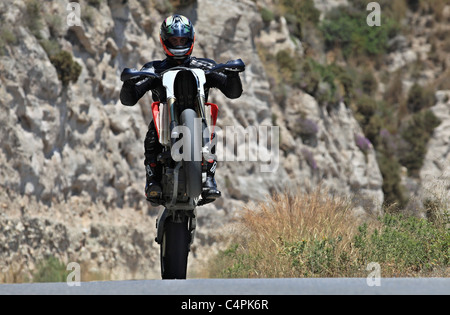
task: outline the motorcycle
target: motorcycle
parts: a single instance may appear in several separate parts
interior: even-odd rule
[[[163,147],[162,153],[158,155],[158,160],[162,165],[162,194],[159,204],[165,207],[159,211],[156,221],[156,236],[155,240],[160,246],[160,253],[161,275],[162,279],[186,279],[188,257],[191,246],[194,240],[196,225],[196,207],[215,201],[201,198],[202,184],[206,178],[206,168],[205,157],[211,154],[211,149],[214,145],[214,128],[217,120],[218,108],[216,104],[205,102],[204,86],[207,74],[213,72],[234,71],[241,72],[245,70],[245,65],[241,59],[237,59],[220,64],[209,70],[203,70],[198,68],[174,67],[160,73],[155,73],[150,71],[125,68],[121,75],[121,81],[151,78],[160,78],[166,91],[166,100],[161,102],[155,102],[151,104],[152,114],[159,140]]]

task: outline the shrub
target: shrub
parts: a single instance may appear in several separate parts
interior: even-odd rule
[[[36,272],[33,275],[33,282],[65,282],[68,272],[65,265],[56,258],[51,256],[43,260],[38,263]]]
[[[274,12],[265,7],[263,7],[260,12],[261,13],[261,17],[264,23],[268,24],[272,21],[273,21],[275,17]]]
[[[320,105],[326,105],[335,104],[344,99],[350,100],[354,93],[354,85],[352,77],[348,70],[344,69],[336,64],[324,65],[316,61],[310,57],[302,58],[292,53],[288,50],[280,50],[272,60],[266,56],[266,63],[273,63],[269,70],[276,73],[275,77],[281,77],[279,85],[289,85],[293,87],[302,89],[307,93],[315,97]],[[280,88],[274,85],[276,91]]]
[[[408,93],[407,102],[407,107],[410,113],[414,113],[418,112],[423,109],[428,108],[434,105],[435,101],[434,92],[432,89],[428,89],[423,87],[416,83],[411,87]]]
[[[292,75],[292,72],[295,71],[295,70],[297,66],[297,62],[295,58],[291,56],[291,54],[289,50],[281,50],[276,54],[275,59],[276,61],[281,70],[286,72],[290,74],[289,75],[288,79],[290,80]]]
[[[56,54],[57,55],[50,56],[50,61],[55,67],[58,74],[58,79],[62,82],[63,86],[67,86],[71,82],[76,82],[81,72],[82,68],[77,62],[73,60],[72,55],[68,52],[63,50]]]
[[[320,11],[316,9],[313,0],[304,0],[300,1],[296,0],[283,0],[280,2],[282,7],[285,12],[285,17],[291,34],[296,37],[303,39],[303,33],[305,26],[310,25],[314,26],[318,24],[320,16]]]
[[[391,153],[389,153],[384,150],[379,150],[377,153],[377,160],[383,179],[382,189],[384,196],[384,206],[391,206],[395,205],[399,209],[403,208],[408,201],[406,197],[405,191],[401,183],[401,170],[400,168],[401,166],[395,156]]]
[[[18,42],[17,38],[13,32],[12,31],[10,27],[2,24],[0,24],[0,56],[4,55],[6,52],[6,46],[11,45],[16,45]]]
[[[324,65],[309,57],[301,61],[293,75],[294,86],[299,87],[316,98],[320,105],[326,105],[335,104],[342,100],[343,98],[350,97],[353,89],[353,83],[346,70],[335,64]]]
[[[399,162],[406,167],[407,167],[409,176],[418,176],[419,169],[422,167],[423,161],[427,151],[427,144],[432,135],[434,128],[440,124],[440,121],[431,110],[425,110],[414,114],[406,123],[406,126],[403,127],[401,131],[401,137],[407,144],[407,148],[401,153]]]
[[[369,121],[363,128],[364,133],[366,137],[372,144],[376,146],[378,144],[379,140],[380,131],[383,127],[385,123],[385,122],[381,116],[377,114],[370,117]]]
[[[309,195],[298,191],[290,193],[276,194],[266,202],[259,203],[255,208],[246,208],[238,228],[247,233],[237,233],[246,236],[235,240],[229,248],[218,255],[213,262],[215,276],[224,277],[284,277],[317,276],[323,275],[330,276],[337,275],[337,268],[347,268],[347,264],[335,265],[335,257],[340,258],[342,252],[349,250],[350,242],[352,238],[352,229],[357,227],[349,222],[348,203],[346,199],[329,195],[322,190],[318,189]]]
[[[45,17],[45,21],[48,26],[50,37],[51,38],[55,39],[63,35],[64,32],[63,27],[63,23],[65,23],[60,15],[46,14]]]
[[[40,33],[43,27],[43,21],[41,11],[41,5],[40,1],[34,0],[28,0],[26,3],[26,11],[25,18],[26,24],[31,33],[38,39],[42,39],[42,35]]]
[[[58,75],[58,79],[62,82],[63,86],[67,86],[71,82],[75,83],[80,75],[82,68],[77,62],[73,60],[72,54],[66,51],[62,50],[57,40],[53,39],[47,40],[43,39],[39,41],[44,50],[45,50],[50,61],[54,66],[56,70]]]
[[[450,223],[450,210],[448,207],[448,201],[441,197],[436,198],[436,196],[432,197],[434,198],[430,197],[426,198],[423,203],[427,220],[434,224],[435,226],[440,227],[446,228]],[[441,210],[444,209],[444,211]]]
[[[430,272],[437,267],[445,267],[449,265],[450,259],[449,253],[450,239],[449,229],[437,227],[427,220],[414,217],[405,217],[401,215],[393,215],[387,214],[379,219],[381,226],[373,231],[369,231],[367,225],[362,225],[354,239],[355,248],[359,250],[359,259],[361,264],[364,265],[370,262],[377,262],[385,266],[383,272],[385,276],[423,272]]]
[[[379,131],[382,126],[382,118],[377,115],[378,104],[373,98],[366,95],[363,95],[355,99],[355,118],[361,126],[363,130],[366,137],[374,144],[376,144],[378,140]]]
[[[307,93],[314,96],[317,92],[320,80],[321,80],[320,75],[315,69],[313,65],[313,60],[310,58],[306,58],[300,65],[297,71],[293,75],[294,86],[298,87],[302,89]]]
[[[398,148],[397,144],[397,140],[394,135],[391,134],[386,128],[382,128],[379,133],[379,144],[383,149],[392,154],[396,154],[397,148]]]
[[[361,88],[363,93],[372,96],[376,92],[378,87],[378,83],[371,70],[369,68],[368,70],[364,70],[363,74],[361,76],[360,80]]]
[[[61,52],[61,48],[57,40],[53,39],[48,39],[50,40],[42,39],[44,40],[40,40],[39,42],[49,57],[54,56]]]
[[[335,47],[341,47],[344,57],[347,59],[360,56],[377,56],[382,54],[386,51],[388,40],[393,37],[397,31],[395,23],[391,20],[382,16],[382,22],[380,27],[369,27],[366,22],[366,18],[367,12],[363,10],[356,10],[344,7],[339,7],[328,14],[326,18],[321,22],[320,28],[324,36],[326,47],[331,50]]]
[[[314,71],[318,73],[320,77],[320,81],[319,83],[318,90],[315,95],[318,100],[319,104],[326,105],[338,103],[341,97],[338,92],[337,85],[337,75],[342,69],[334,64],[328,65],[323,65],[317,62],[313,61],[312,63]]]

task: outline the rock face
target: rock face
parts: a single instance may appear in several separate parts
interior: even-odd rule
[[[96,7],[80,0],[82,26],[66,26],[67,2],[62,0],[40,5],[41,30],[34,30],[23,20],[28,7],[24,1],[5,1],[0,4],[0,11],[4,25],[13,31],[18,43],[8,45],[0,59],[0,130],[2,137],[0,156],[1,199],[0,234],[0,268],[5,276],[22,271],[31,274],[38,261],[50,255],[56,256],[66,263],[73,261],[84,263],[91,272],[103,272],[113,279],[159,277],[159,252],[154,240],[157,209],[147,205],[143,196],[145,177],[143,163],[143,142],[151,117],[149,107],[151,96],[147,95],[134,107],[121,106],[119,99],[121,85],[120,72],[125,67],[140,67],[147,61],[165,58],[159,43],[159,25],[169,13],[164,11],[164,1],[102,1]],[[282,23],[265,30],[258,9],[252,0],[232,1],[200,0],[179,12],[191,17],[196,29],[196,43],[193,55],[215,59],[218,63],[241,57],[247,66],[242,76],[244,92],[241,98],[229,101],[218,90],[211,93],[210,101],[220,104],[218,137],[230,144],[238,126],[248,132],[255,130],[258,136],[232,148],[224,147],[216,178],[224,198],[198,209],[198,228],[190,262],[192,268],[201,268],[208,255],[216,251],[221,229],[236,216],[243,205],[250,201],[263,200],[268,194],[298,185],[308,190],[319,184],[329,187],[332,192],[350,194],[365,209],[376,212],[383,199],[382,180],[371,144],[364,141],[361,129],[344,102],[329,110],[319,106],[313,97],[299,90],[292,90],[283,109],[274,100],[264,68],[255,47],[255,42],[266,42],[273,37],[282,50],[293,45],[286,36],[287,29]],[[81,67],[81,73],[76,82],[63,87],[42,43],[51,42],[74,54],[74,59]],[[250,153],[240,162],[239,154],[246,151],[256,153],[256,160],[249,161]],[[263,137],[263,131],[269,131],[270,147]],[[10,275],[0,281],[12,281]]]
[[[435,115],[439,118],[441,122],[439,126],[434,129],[433,135],[428,144],[428,148],[420,174],[422,193],[422,200],[430,199],[445,204],[450,203],[450,91],[437,91],[436,94],[437,103],[431,109]]]
[[[297,181],[302,186],[323,184],[327,186],[333,191],[354,197],[356,202],[365,206],[366,210],[377,210],[383,201],[383,195],[380,189],[382,182],[382,177],[378,167],[372,145],[363,135],[362,131],[349,109],[341,102],[338,107],[328,111],[318,105],[314,98],[298,90],[288,101],[287,108],[283,116],[286,117],[286,126],[290,132],[291,138],[282,144],[286,146],[288,152],[283,164],[291,179]],[[301,134],[298,138],[292,138],[296,134]]]

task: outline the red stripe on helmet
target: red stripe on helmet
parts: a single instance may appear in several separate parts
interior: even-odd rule
[[[160,41],[166,54],[169,56],[173,56],[171,57],[176,56],[170,52],[164,43],[161,37],[160,36]]]

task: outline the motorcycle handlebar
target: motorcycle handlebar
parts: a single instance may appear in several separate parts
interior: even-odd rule
[[[235,59],[237,60],[231,60],[223,64],[219,64],[210,70],[205,71],[206,74],[212,72],[232,71],[235,72],[241,72],[245,71],[245,66],[244,62],[240,59]]]
[[[132,68],[124,68],[124,69],[121,74],[121,78],[120,76],[121,81],[125,81],[137,79],[142,79],[146,77],[159,77],[159,75],[153,72],[143,70],[139,71],[139,70]]]
[[[152,72],[144,70],[139,70],[132,68],[125,68],[122,72],[120,77],[121,81],[125,81],[137,79],[143,79],[146,77],[151,77],[160,78],[164,72],[159,74]],[[205,71],[205,75],[212,72],[219,72],[228,71],[241,72],[245,71],[245,63],[240,59],[232,60],[225,63],[216,65],[214,68]],[[169,71],[179,69],[190,69],[185,67],[174,67],[165,71]]]

